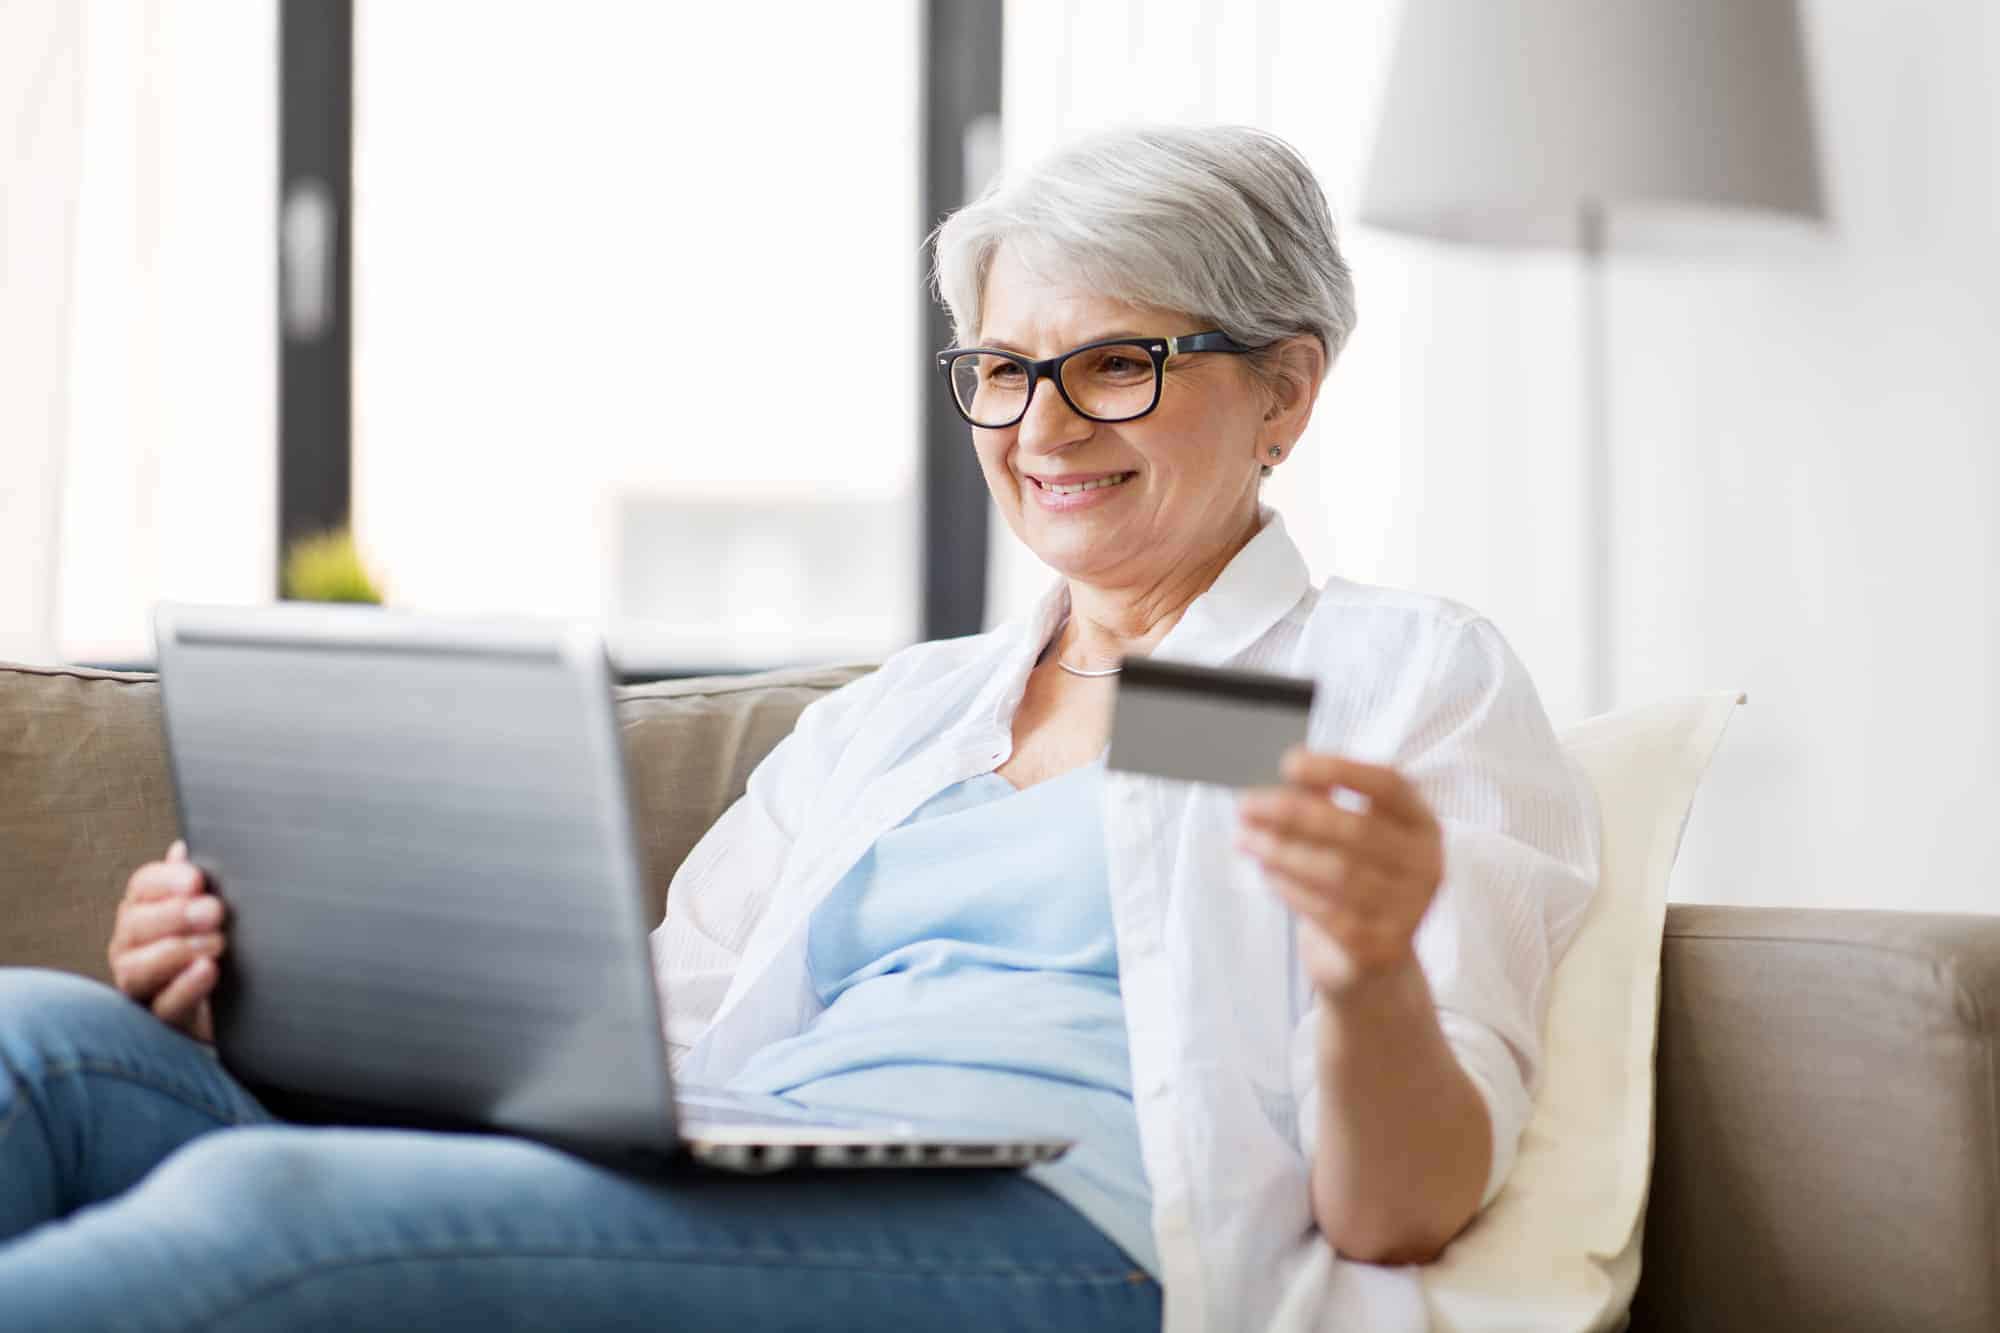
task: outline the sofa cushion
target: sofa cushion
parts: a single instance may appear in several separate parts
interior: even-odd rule
[[[648,887],[647,921],[658,922],[672,875],[708,827],[744,792],[750,771],[794,726],[800,712],[816,698],[873,670],[868,665],[845,665],[722,677],[695,678],[619,688],[618,711]]]
[[[0,664],[0,965],[46,965],[109,980],[105,949],[118,900],[133,868],[161,856],[180,831],[161,730],[159,684],[154,674]],[[871,669],[853,665],[659,682],[618,688],[617,705],[649,891],[648,920],[657,920],[673,872],[701,834],[743,790],[750,769],[787,732],[806,703]]]
[[[179,829],[161,736],[159,689],[154,675],[0,665],[0,964],[51,966],[108,980],[106,946],[117,901],[133,868],[160,857]]]
[[[1545,1056],[1531,1114],[1512,1173],[1493,1204],[1423,1274],[1434,1330],[1510,1328],[1578,1330],[1614,1327],[1621,1321],[1638,1279],[1643,1210],[1651,1165],[1654,1048],[1660,948],[1669,880],[1697,789],[1741,695],[1719,692],[1667,700],[1587,720],[1562,731],[1561,739],[1596,791],[1602,820],[1601,880],[1577,936],[1554,970],[1545,1029]]]

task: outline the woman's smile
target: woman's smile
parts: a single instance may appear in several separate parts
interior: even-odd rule
[[[1085,473],[1045,476],[1027,474],[1028,488],[1039,507],[1052,511],[1065,512],[1108,503],[1115,499],[1126,483],[1138,475],[1135,470],[1105,473]]]

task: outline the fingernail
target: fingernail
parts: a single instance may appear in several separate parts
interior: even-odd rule
[[[197,927],[211,927],[219,923],[222,917],[222,905],[216,898],[205,896],[188,904],[185,910],[185,919],[189,925]]]
[[[191,864],[183,864],[175,868],[173,882],[176,887],[183,889],[192,889],[198,886],[200,882],[200,871]]]
[[[169,848],[167,854],[167,860],[181,860],[186,858],[186,845],[184,840],[176,839]]]

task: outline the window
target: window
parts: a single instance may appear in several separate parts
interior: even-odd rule
[[[9,361],[36,402],[61,404],[31,431],[0,421],[0,471],[9,492],[0,509],[35,538],[27,559],[0,575],[0,608],[13,646],[0,657],[131,664],[150,659],[150,607],[158,599],[248,602],[270,597],[275,555],[275,381],[271,337],[275,285],[276,5],[270,0],[220,7],[149,3],[45,8],[62,26],[0,47],[48,62],[35,78],[9,76],[4,88],[45,98],[18,123],[35,127],[36,154],[26,159],[21,206],[74,198],[74,212],[22,232],[28,284],[7,284],[9,306],[0,323],[21,330],[39,356]]]
[[[356,10],[354,197],[354,522],[392,604],[428,610],[606,616],[623,669],[756,666],[885,653],[917,637],[918,393],[925,388],[917,329],[918,15],[914,0],[872,7],[864,24],[846,7],[373,3]]]

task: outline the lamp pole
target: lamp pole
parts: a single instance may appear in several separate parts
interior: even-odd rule
[[[1578,203],[1578,235],[1582,264],[1580,300],[1583,380],[1582,469],[1584,507],[1583,598],[1585,610],[1587,716],[1607,712],[1613,703],[1610,654],[1612,585],[1611,494],[1608,373],[1608,325],[1605,288],[1606,220],[1602,203],[1587,197]]]

